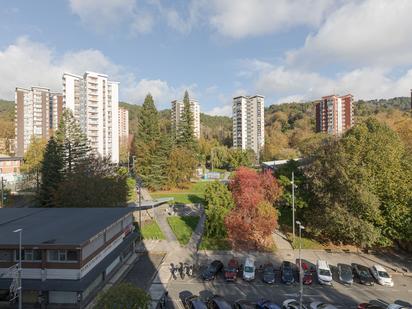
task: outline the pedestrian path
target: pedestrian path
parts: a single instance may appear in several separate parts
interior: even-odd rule
[[[205,212],[204,211],[203,206],[201,206],[200,213],[200,218],[196,228],[192,234],[191,238],[187,246],[188,250],[193,253],[197,252],[201,241],[204,229],[206,218]]]
[[[293,249],[292,246],[285,235],[281,232],[279,230],[275,230],[273,234],[273,238],[277,249],[282,250],[291,250]]]
[[[165,236],[167,241],[170,241],[177,242],[177,239],[171,228],[167,221],[167,216],[164,214],[166,213],[161,212],[161,213],[157,215],[157,223],[158,223],[160,228],[163,232]]]

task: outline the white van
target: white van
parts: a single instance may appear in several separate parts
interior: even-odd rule
[[[245,263],[243,269],[243,279],[246,281],[251,281],[255,279],[255,262],[254,258],[250,257],[248,257],[247,259],[246,257]]]
[[[316,268],[318,280],[320,284],[329,285],[333,284],[332,283],[332,274],[329,266],[327,262],[323,260],[318,260],[317,263]]]

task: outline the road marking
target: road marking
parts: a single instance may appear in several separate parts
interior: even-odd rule
[[[245,298],[247,295],[247,294],[241,290],[238,286],[235,286],[235,287]]]

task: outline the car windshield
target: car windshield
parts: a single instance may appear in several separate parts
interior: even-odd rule
[[[232,267],[228,267],[226,270],[226,272],[235,272],[238,270],[236,268]]]
[[[359,269],[359,274],[362,276],[366,277],[370,277],[369,271],[364,269]]]
[[[343,267],[345,266],[341,267],[340,266],[340,271],[342,275],[351,275],[351,269],[348,267]]]
[[[331,274],[329,270],[324,269],[320,269],[319,272],[320,275],[325,276],[331,276]]]
[[[247,266],[244,268],[244,272],[248,272],[249,273],[254,272],[254,268],[249,266]]]
[[[271,267],[267,267],[264,269],[264,273],[273,273],[273,268]]]
[[[386,278],[390,278],[388,274],[389,273],[387,273],[383,271],[378,271],[378,273],[379,277]]]

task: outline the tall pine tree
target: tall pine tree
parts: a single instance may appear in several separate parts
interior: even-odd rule
[[[56,133],[56,141],[60,144],[62,151],[62,157],[64,168],[64,173],[69,173],[73,172],[76,166],[81,162],[88,157],[91,151],[86,135],[82,131],[80,126],[69,109],[65,109],[62,115],[59,127]]]
[[[169,156],[170,143],[168,139],[165,135],[160,133],[159,120],[158,112],[155,106],[153,98],[149,93],[146,97],[141,110],[138,133],[135,137],[134,145],[135,145],[134,149],[136,157],[135,168],[136,172],[142,179],[145,186],[152,189],[157,189],[162,187],[166,183],[165,168],[164,168]]]
[[[177,130],[177,134],[176,143],[178,146],[182,146],[191,150],[196,150],[196,138],[194,134],[194,116],[191,107],[189,95],[187,89],[184,94],[183,105],[184,103],[183,111]]]
[[[41,185],[39,195],[38,197],[40,206],[45,207],[55,207],[55,195],[63,178],[63,154],[61,146],[54,137],[51,137],[47,144],[44,154],[43,161],[41,167]]]

